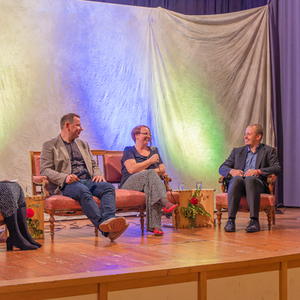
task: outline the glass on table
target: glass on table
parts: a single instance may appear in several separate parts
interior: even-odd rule
[[[181,181],[178,181],[178,190],[184,190],[184,182],[183,181],[179,182]]]
[[[202,181],[195,181],[197,191],[198,190],[202,190]]]

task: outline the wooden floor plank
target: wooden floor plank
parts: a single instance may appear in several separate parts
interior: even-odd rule
[[[238,213],[236,224],[238,230],[234,233],[225,233],[223,228],[227,219],[227,214],[223,213],[222,228],[175,229],[166,227],[162,228],[165,233],[163,237],[157,237],[150,233],[145,232],[145,236],[141,235],[138,218],[132,217],[126,218],[130,224],[128,230],[115,242],[111,242],[99,234],[99,238],[94,236],[94,230],[88,220],[76,220],[79,229],[71,229],[73,221],[65,221],[61,222],[63,229],[56,231],[53,243],[48,232],[50,225],[46,222],[46,232],[44,240],[38,240],[44,245],[40,249],[32,251],[20,251],[16,250],[7,252],[5,243],[0,243],[0,281],[23,279],[101,271],[108,272],[132,268],[149,267],[161,268],[172,265],[183,266],[229,262],[233,262],[258,258],[266,258],[281,255],[299,253],[300,243],[299,237],[300,233],[300,208],[288,208],[284,213],[276,215],[276,224],[270,232],[268,229],[267,220],[264,212],[260,213],[261,232],[255,233],[246,233],[245,228],[249,220],[249,213]],[[163,218],[163,224],[170,224],[171,220]]]

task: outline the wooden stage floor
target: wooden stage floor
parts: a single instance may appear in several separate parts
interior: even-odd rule
[[[49,225],[45,222],[45,240],[39,240],[44,246],[36,251],[20,251],[16,250],[7,252],[5,243],[0,243],[0,288],[10,285],[27,282],[31,282],[53,278],[63,278],[74,277],[73,274],[88,276],[90,274],[107,275],[163,269],[176,267],[184,267],[198,265],[209,265],[288,255],[300,253],[300,208],[287,208],[283,214],[276,214],[276,224],[270,232],[267,227],[267,219],[263,211],[260,216],[261,231],[257,233],[246,233],[244,229],[247,224],[249,214],[239,212],[236,221],[237,229],[236,233],[225,233],[223,228],[227,218],[227,214],[223,212],[222,228],[175,229],[166,227],[162,228],[166,234],[162,237],[156,237],[146,231],[143,237],[140,231],[139,219],[134,217],[128,217],[129,229],[114,243],[101,236],[95,238],[93,227],[89,226],[89,220],[75,220],[76,224],[83,228],[75,229],[71,228],[74,221],[61,221],[62,229],[55,232],[54,242],[51,241],[48,231]],[[163,224],[171,224],[171,220],[163,218]]]

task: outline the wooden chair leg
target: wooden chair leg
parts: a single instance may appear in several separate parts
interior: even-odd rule
[[[179,216],[180,218],[179,214],[178,209],[175,209],[174,213],[175,215],[175,228],[178,229],[179,221]]]
[[[221,226],[221,217],[222,219],[221,205],[216,205],[217,211],[216,216],[217,214],[218,228],[222,227]]]
[[[95,227],[94,232],[96,237],[98,237],[98,229],[99,228]]]
[[[54,239],[54,224],[55,220],[53,214],[50,214],[49,223],[50,221],[50,229],[51,241],[55,240]]]
[[[272,222],[273,211],[272,207],[268,208],[267,209],[267,213],[268,225],[268,229],[271,230]]]
[[[142,234],[143,236],[144,234],[144,219],[145,215],[143,211],[144,210],[141,210],[139,215],[140,219],[141,228]]]
[[[275,206],[274,204],[272,211],[272,217],[273,225],[275,225]]]

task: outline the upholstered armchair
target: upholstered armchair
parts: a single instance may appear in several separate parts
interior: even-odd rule
[[[275,225],[275,187],[276,175],[268,175],[268,182],[270,194],[261,194],[260,199],[260,211],[265,211],[267,215],[268,223],[268,227],[271,231],[272,221]],[[221,188],[223,193],[216,195],[216,202],[217,216],[218,226],[220,229],[222,213],[222,209],[228,209],[228,200],[227,195],[228,185],[230,178],[221,177],[218,182],[221,183]],[[244,195],[241,199],[239,207],[239,211],[248,211],[249,209],[246,197]]]

